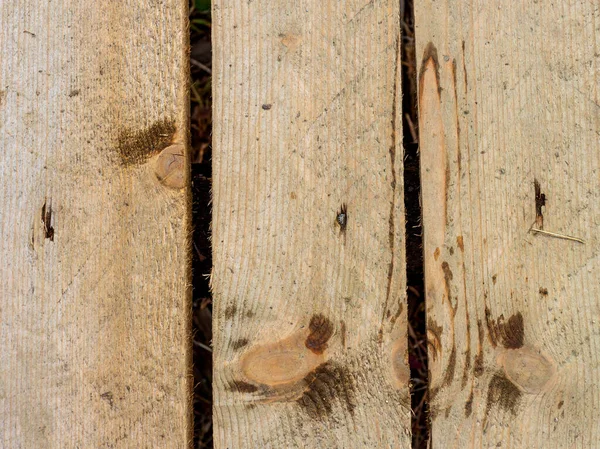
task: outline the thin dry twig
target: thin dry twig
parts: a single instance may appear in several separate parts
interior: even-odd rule
[[[193,343],[199,347],[206,350],[207,351],[211,353],[213,352],[212,348],[208,346],[203,343],[196,340],[193,340]]]
[[[212,75],[212,71],[211,68],[210,68],[204,64],[192,58],[190,58],[190,60],[191,64],[203,70],[210,75]]]
[[[415,126],[414,125],[410,116],[410,114],[405,114],[405,116],[413,141],[412,143],[417,143],[418,141],[418,137]]]
[[[557,233],[531,227],[530,231],[535,234],[541,234],[553,237],[585,244],[585,241],[581,238],[563,234]]]

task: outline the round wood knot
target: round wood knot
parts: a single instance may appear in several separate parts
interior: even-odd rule
[[[555,374],[555,366],[553,362],[547,358],[527,348],[521,348],[514,350],[507,350],[503,357],[502,363],[507,378],[522,390],[527,393],[538,393],[543,390]]]
[[[167,187],[175,189],[180,189],[184,187],[185,179],[185,166],[184,146],[181,144],[174,144],[165,148],[159,155],[155,163],[155,175],[160,182]]]

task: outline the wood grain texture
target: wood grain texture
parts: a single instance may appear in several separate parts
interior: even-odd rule
[[[213,219],[214,367],[214,396],[215,440],[217,448],[385,448],[410,447],[410,401],[408,389],[403,199],[400,97],[398,1],[344,1],[340,2],[220,1],[213,2],[214,88]],[[347,216],[339,216],[346,205]]]
[[[600,234],[600,104],[598,92],[600,15],[597,2],[580,0],[552,3],[530,0],[514,3],[499,1],[426,0],[415,3],[417,50],[419,60],[419,102],[425,267],[431,385],[432,448],[502,447],[507,448],[596,448],[600,439],[600,426],[597,416],[600,405]],[[582,238],[585,244],[530,232],[531,227]]]
[[[0,446],[8,448],[126,448],[185,447],[190,438],[187,214],[186,159],[188,128],[187,72],[187,2],[178,0],[84,2],[72,0],[36,1],[0,1],[0,266]]]

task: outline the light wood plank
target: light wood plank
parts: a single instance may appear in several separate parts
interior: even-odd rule
[[[215,364],[214,395],[215,440],[217,448],[385,448],[410,447],[410,401],[408,388],[402,175],[399,44],[399,4],[395,1],[290,2],[284,1],[217,1],[213,3],[214,85],[214,205],[213,224],[214,360]],[[347,226],[344,232],[336,221],[344,203],[347,207]]]
[[[419,102],[425,265],[431,386],[432,448],[502,447],[507,448],[595,448],[600,440],[600,292],[598,276],[600,269],[600,107],[598,92],[600,17],[597,1],[575,0],[551,3],[532,0],[514,3],[499,1],[426,0],[415,3],[417,50],[420,59]],[[585,244],[529,231],[543,226],[546,231],[580,237]]]
[[[187,2],[179,0],[114,1],[84,2],[72,0],[37,1],[15,0],[0,3],[0,285],[0,447],[33,448],[186,447],[191,432],[189,399],[188,208],[185,150],[188,136],[187,63]]]

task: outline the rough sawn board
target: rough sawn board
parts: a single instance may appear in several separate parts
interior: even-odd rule
[[[188,254],[186,167],[188,109],[187,2],[182,0],[110,1],[86,2],[71,0],[13,0],[0,2],[0,253],[0,448],[184,448],[190,440]]]
[[[415,1],[417,52],[419,60],[419,112],[426,295],[428,322],[432,440],[432,448],[593,448],[600,443],[600,219],[600,107],[598,75],[600,71],[600,11],[597,1],[577,0],[559,2],[482,0]],[[534,233],[532,229],[581,238],[585,243],[546,234]]]
[[[290,2],[286,1],[217,1],[213,3],[214,86],[213,205],[214,379],[215,444],[217,448],[410,448],[410,400],[408,388],[403,195],[400,100],[399,3],[395,1]]]

